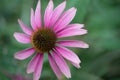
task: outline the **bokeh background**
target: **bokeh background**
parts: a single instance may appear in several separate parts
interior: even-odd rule
[[[85,25],[85,29],[89,30],[88,31],[88,34],[81,36],[74,37],[74,39],[82,40],[86,42],[90,45],[90,48],[86,49],[70,48],[71,49],[79,56],[82,62],[81,65],[81,69],[77,69],[70,64],[68,63],[71,69],[72,77],[70,80],[120,80],[120,0],[67,0],[67,9],[74,6],[77,8],[77,13],[74,19],[71,23],[84,23]],[[22,50],[30,46],[32,45],[24,45],[20,43],[19,43],[14,39],[13,34],[15,32],[22,32],[17,22],[18,17],[19,18],[25,23],[29,26],[30,26],[30,10],[32,6],[35,10],[35,8],[37,1],[38,0],[0,0],[0,80],[32,80],[32,74],[30,74],[30,75],[26,73],[26,68],[29,61],[30,61],[32,57],[29,58],[25,60],[21,61],[14,59],[14,53],[18,51]],[[40,80],[57,80],[57,79],[55,75],[51,69],[48,61],[46,56],[44,60],[44,64],[42,74]],[[41,0],[42,2],[42,13],[44,13],[44,11],[49,0]],[[64,1],[62,0],[53,0],[55,5],[56,6],[62,2]],[[68,80],[64,76],[63,80]]]

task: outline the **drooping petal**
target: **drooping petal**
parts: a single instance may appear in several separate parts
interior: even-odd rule
[[[79,63],[81,62],[78,56],[72,51],[66,48],[58,46],[56,46],[55,48],[57,52],[57,53],[61,54],[64,58],[74,63],[80,64]]]
[[[31,35],[33,31],[31,30],[33,29],[31,29],[27,26],[19,19],[18,18],[18,22],[24,33],[29,34],[27,35]]]
[[[26,44],[30,43],[30,36],[26,35],[22,33],[15,32],[14,35],[15,39],[19,42],[24,43],[22,44]]]
[[[54,28],[53,28],[55,32],[57,32],[65,27],[71,22],[74,17],[76,13],[76,8],[72,8],[70,9],[63,14],[59,19],[54,26]]]
[[[55,61],[50,53],[49,55],[48,53],[49,64],[50,62],[51,67],[56,75],[58,79],[60,79],[61,80],[62,76],[62,74],[60,70],[55,62]]]
[[[54,4],[53,6],[53,2],[54,1],[50,0],[47,7],[45,11],[44,18],[44,26],[47,27],[51,27],[49,25],[51,21],[50,20],[52,15]]]
[[[42,27],[42,23],[41,10],[41,4],[40,0],[39,0],[37,4],[37,6],[35,12],[35,22],[38,28],[41,28]]]
[[[31,25],[34,31],[35,30],[37,29],[37,26],[35,20],[35,16],[34,11],[31,7]]]
[[[68,37],[80,35],[86,34],[87,32],[87,30],[83,29],[73,29],[67,28],[57,33],[57,37],[59,38]]]
[[[16,53],[14,56],[16,59],[23,60],[31,56],[35,51],[35,49],[33,48],[30,48],[26,49]]]
[[[71,78],[71,75],[70,70],[68,66],[62,57],[62,56],[57,53],[58,52],[53,51],[52,53],[54,58],[56,62],[56,63],[61,71],[67,78]]]
[[[31,73],[35,71],[36,66],[38,62],[39,57],[39,53],[37,53],[32,59],[29,63],[27,69],[27,73]]]
[[[64,10],[66,5],[66,1],[65,1],[59,5],[54,9],[50,22],[50,26],[53,26],[56,22]]]
[[[32,80],[39,80],[39,79],[41,75],[42,68],[43,64],[44,54],[42,53],[37,53],[40,55],[35,69],[34,74],[34,79]]]
[[[89,45],[82,41],[74,40],[61,40],[63,41],[58,41],[57,43],[63,46],[73,47],[84,48],[88,48],[89,46]]]

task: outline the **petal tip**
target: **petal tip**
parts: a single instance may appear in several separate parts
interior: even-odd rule
[[[83,46],[83,48],[89,48],[89,45],[86,43],[84,43]]]
[[[32,7],[31,9],[31,13],[35,12],[34,11]]]
[[[21,60],[23,59],[19,58],[15,53],[14,58],[16,59]]]
[[[40,1],[42,0],[38,0],[37,6],[41,5],[40,4]]]
[[[20,22],[20,19],[18,19],[18,22]]]
[[[66,6],[66,0],[64,0],[63,4],[64,3]]]
[[[69,79],[71,78],[71,73],[69,76],[66,77]]]
[[[88,30],[84,29],[83,30],[83,34],[82,35],[89,33],[88,32]]]
[[[83,27],[86,25],[84,24],[79,24]]]
[[[28,74],[33,73],[29,71],[27,69],[26,72]]]
[[[87,29],[85,34],[89,33],[88,32],[88,31]]]
[[[87,44],[84,46],[87,48],[89,48],[89,45]]]
[[[75,67],[78,69],[81,68],[80,64],[79,66]]]
[[[76,11],[78,9],[74,7],[70,8]]]
[[[13,36],[16,38],[17,32],[14,32]]]
[[[19,24],[20,26],[21,20],[20,19],[17,20]]]
[[[17,59],[16,54],[14,56],[15,59]]]

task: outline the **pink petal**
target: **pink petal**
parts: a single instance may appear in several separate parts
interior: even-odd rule
[[[74,29],[80,29],[84,27],[84,24],[79,24],[75,23],[77,24],[71,24],[65,27],[65,28]]]
[[[39,57],[39,53],[37,53],[32,59],[28,65],[27,69],[27,73],[31,73],[34,72],[35,69],[38,62]]]
[[[26,35],[22,33],[15,32],[14,35],[15,39],[19,42],[26,44],[30,43],[30,36]]]
[[[56,62],[56,63],[61,71],[67,78],[71,78],[71,75],[70,70],[68,66],[64,60],[57,52],[53,51],[52,54],[53,52],[53,56]]]
[[[14,56],[16,59],[23,60],[31,56],[35,51],[35,49],[33,48],[30,48],[26,49],[16,53]]]
[[[75,63],[71,62],[72,65],[79,69],[80,67],[81,69],[80,64]]]
[[[75,29],[67,28],[57,33],[57,37],[60,38],[73,36],[82,35],[87,33],[87,30],[83,29]]]
[[[66,1],[64,1],[64,2],[57,6],[53,12],[50,23],[50,26],[53,26],[56,22],[62,13],[65,8],[66,4]]]
[[[47,27],[51,27],[49,26],[51,15],[52,17],[53,7],[54,7],[53,2],[54,1],[50,0],[48,5],[45,11],[44,18],[44,26]]]
[[[38,29],[37,28],[37,26],[35,20],[34,10],[31,8],[31,25],[34,30]]]
[[[31,35],[33,31],[27,26],[19,19],[18,18],[18,22],[19,24],[22,29],[26,34]]]
[[[74,8],[72,8],[70,9],[63,14],[54,26],[54,31],[57,32],[65,27],[71,22],[74,17],[76,13],[76,9]]]
[[[35,22],[37,26],[38,27],[42,27],[42,21],[41,18],[42,20],[41,15],[41,5],[40,0],[39,0],[35,11]]]
[[[61,54],[64,58],[74,63],[80,64],[79,63],[81,62],[78,56],[72,51],[66,48],[58,46],[55,47],[57,48],[55,48],[57,52],[57,53]]]
[[[51,66],[51,67],[59,80],[61,80],[62,76],[62,74],[60,70],[56,64],[55,61],[50,53],[48,55],[49,62]]]
[[[34,74],[34,79],[32,80],[39,80],[39,77],[40,79],[42,69],[43,63],[44,54],[43,53],[39,53],[39,55],[40,55],[35,69]]]
[[[84,48],[88,48],[89,46],[89,45],[82,41],[74,40],[61,40],[63,41],[58,41],[57,43],[63,46],[74,47]]]

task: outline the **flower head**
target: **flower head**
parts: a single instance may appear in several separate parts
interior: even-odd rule
[[[31,23],[32,29],[27,26],[19,19],[18,18],[18,22],[24,33],[20,33],[16,32],[14,34],[15,39],[19,42],[25,44],[31,44],[32,46],[32,47],[21,51],[16,53],[15,56],[16,59],[23,60],[29,57],[36,52],[34,57],[32,59],[28,65],[27,69],[27,73],[32,73],[33,71],[34,78],[33,76],[33,80],[39,80],[41,74],[43,63],[44,56],[45,54],[43,53],[47,53],[48,55],[49,62],[52,68],[58,79],[62,79],[61,78],[63,74],[68,78],[71,78],[71,75],[70,70],[64,59],[64,58],[69,61],[72,65],[78,68],[80,68],[80,64],[81,62],[77,55],[72,51],[64,47],[71,47],[84,48],[88,48],[88,44],[84,43],[86,42],[75,40],[59,40],[59,38],[74,36],[86,34],[88,30],[82,29],[84,26],[85,25],[76,23],[74,24],[70,24],[76,13],[76,8],[71,8],[63,13],[64,10],[66,5],[66,1],[65,1],[59,5],[54,9],[53,8],[54,5],[52,0],[50,0],[44,14],[44,24],[42,24],[41,11],[41,5],[40,0],[39,0],[35,11],[35,13],[33,9],[31,9]]]

